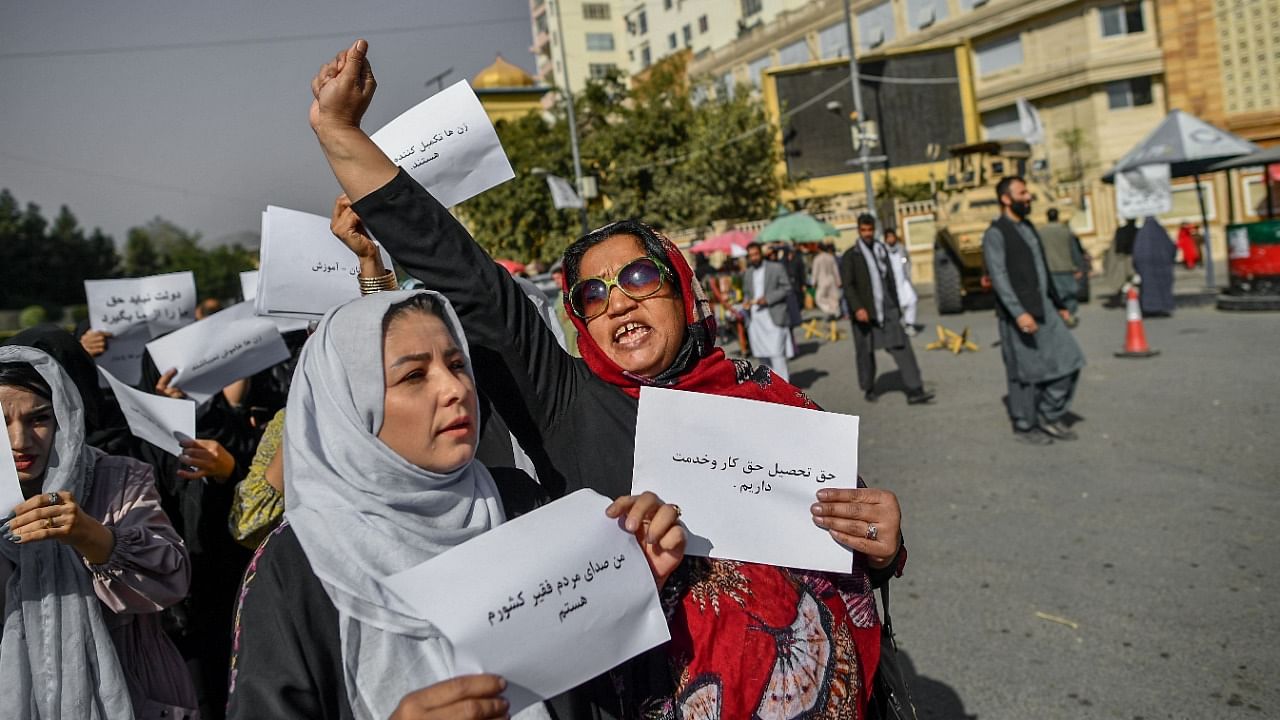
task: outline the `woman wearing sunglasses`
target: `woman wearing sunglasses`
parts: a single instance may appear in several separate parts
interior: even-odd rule
[[[564,256],[566,300],[579,335],[580,360],[561,350],[521,291],[438,202],[407,174],[399,171],[358,126],[376,87],[361,40],[323,67],[314,80],[310,121],[330,164],[355,209],[334,216],[334,233],[354,248],[365,242],[362,226],[367,226],[408,272],[453,301],[472,348],[476,374],[524,447],[544,453],[551,467],[539,476],[554,494],[588,486],[613,497],[629,493],[639,389],[647,385],[815,408],[799,389],[714,347],[715,321],[687,262],[673,245],[642,222],[613,223],[574,242]],[[850,574],[811,573],[747,563],[688,558],[666,586],[674,607],[670,618],[673,640],[661,650],[666,680],[616,673],[612,685],[622,692],[622,716],[746,718],[863,717],[879,652],[879,624],[871,580],[899,572],[905,559],[899,539],[900,511],[896,497],[889,491],[851,488],[823,490],[812,510],[814,522],[853,551]]]

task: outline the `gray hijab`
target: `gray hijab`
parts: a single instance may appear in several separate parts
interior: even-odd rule
[[[469,351],[457,317],[445,297],[429,291],[395,291],[366,296],[329,311],[303,350],[289,396],[285,434],[286,516],[319,580],[338,611],[345,684],[352,711],[359,720],[388,718],[405,694],[455,676],[450,642],[378,581],[382,578],[409,569],[505,521],[493,479],[485,467],[474,459],[455,471],[443,474],[427,471],[405,460],[375,437],[383,422],[383,318],[392,306],[422,294],[432,296],[471,368]],[[547,717],[542,705],[533,706],[533,717]]]
[[[72,547],[52,540],[18,546],[0,539],[0,553],[16,567],[6,587],[5,617],[0,645],[0,707],[5,707],[5,717],[20,720],[132,720],[134,715],[126,682],[85,563]],[[66,372],[47,354],[27,346],[0,347],[0,362],[28,362],[50,386],[57,428],[51,455],[42,480],[42,492],[68,491],[82,503],[92,491],[95,454],[84,442],[85,424],[79,393]]]

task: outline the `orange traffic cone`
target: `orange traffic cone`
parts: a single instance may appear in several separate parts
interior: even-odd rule
[[[1115,353],[1115,357],[1128,358],[1144,358],[1156,356],[1160,351],[1151,349],[1146,340],[1139,300],[1138,290],[1134,284],[1128,284],[1126,305],[1127,327],[1124,350]]]

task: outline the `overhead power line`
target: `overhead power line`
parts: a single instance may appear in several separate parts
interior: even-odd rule
[[[341,38],[353,39],[361,36],[415,33],[464,27],[489,26],[499,24],[530,23],[527,15],[491,19],[355,30],[346,30],[323,33],[272,36],[268,37],[153,44],[101,48],[0,52],[0,60],[35,58],[93,56],[101,55],[245,46],[285,42]]]

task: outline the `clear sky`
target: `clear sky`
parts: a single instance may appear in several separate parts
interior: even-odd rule
[[[427,79],[452,67],[445,84],[472,77],[498,54],[531,72],[533,67],[527,0],[410,0],[340,3],[323,0],[112,0],[105,2],[58,0],[3,0],[0,27],[0,187],[8,188],[23,204],[35,201],[49,218],[65,203],[86,227],[99,226],[122,244],[126,229],[160,215],[211,240],[259,229],[261,212],[269,204],[327,215],[338,189],[307,124],[311,78],[320,65],[359,36],[367,38],[379,88],[364,125],[371,132],[434,92]]]

